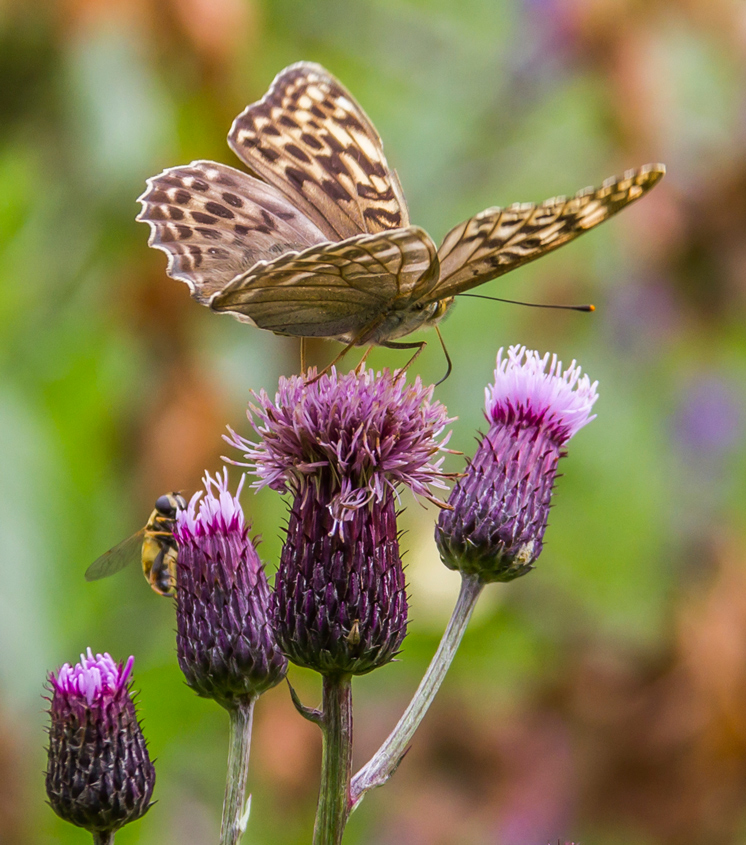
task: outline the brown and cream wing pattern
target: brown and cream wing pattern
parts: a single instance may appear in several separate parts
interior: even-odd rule
[[[170,168],[147,180],[147,189],[139,199],[143,207],[137,219],[149,223],[151,230],[149,244],[168,254],[168,275],[187,283],[196,299],[206,305],[212,295],[258,262],[272,260],[289,251],[299,252],[314,244],[327,241],[326,236],[275,188],[251,176],[227,166],[209,161],[195,161],[189,165]]]
[[[352,338],[381,319],[400,303],[405,308],[420,286],[429,284],[438,275],[437,252],[432,240],[422,229],[413,226],[405,229],[352,237],[340,243],[323,243],[298,254],[290,253],[270,263],[261,262],[212,297],[211,306],[216,311],[231,313],[239,319],[280,334],[309,337]]]
[[[409,223],[407,206],[397,177],[386,161],[381,140],[369,118],[347,90],[320,65],[302,62],[289,66],[277,76],[264,97],[244,110],[235,120],[228,137],[231,148],[252,171],[276,187],[331,240],[341,240],[360,234],[407,227]]]
[[[556,197],[539,204],[517,204],[502,208],[490,208],[461,223],[448,233],[438,251],[440,266],[440,281],[423,302],[434,301],[459,294],[504,274],[565,244],[598,225],[649,191],[665,174],[665,166],[653,164],[607,179],[600,188],[586,188],[570,198]]]

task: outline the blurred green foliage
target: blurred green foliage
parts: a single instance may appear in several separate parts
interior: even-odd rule
[[[119,833],[117,843],[202,843],[216,840],[227,742],[226,715],[185,688],[175,662],[173,606],[150,592],[135,568],[107,581],[87,585],[81,574],[94,557],[143,524],[160,492],[196,489],[202,471],[219,467],[226,423],[247,434],[243,413],[250,389],[268,389],[297,367],[297,344],[216,316],[189,300],[187,289],[166,277],[164,255],[148,249],[146,227],[133,221],[145,179],[165,167],[204,157],[237,165],[224,140],[231,121],[286,64],[303,59],[322,62],[349,87],[377,125],[408,196],[412,219],[436,237],[481,208],[567,193],[648,161],[666,161],[670,174],[650,196],[586,238],[485,288],[496,295],[542,302],[596,302],[593,317],[464,300],[442,328],[456,371],[435,393],[457,417],[451,446],[470,454],[498,346],[519,343],[577,360],[600,385],[597,420],[571,443],[541,561],[529,578],[488,590],[442,694],[394,781],[367,799],[353,818],[346,842],[529,845],[567,837],[596,845],[740,842],[746,832],[746,591],[744,416],[746,405],[746,100],[746,15],[738,1],[594,0],[318,0],[63,0],[39,5],[7,0],[0,9],[0,604],[0,843],[85,842],[44,807],[42,683],[46,673],[90,646],[121,659],[133,653],[145,730],[158,765],[157,804],[144,820]],[[436,645],[459,583],[438,561],[431,533],[435,513],[409,502],[404,518],[411,590],[411,629],[401,661],[356,682],[356,759],[362,764],[397,719]],[[291,845],[309,841],[318,775],[319,737],[296,715],[281,687],[259,704],[250,786],[255,796],[247,841]],[[243,494],[270,570],[278,557],[285,506],[276,493]],[[432,382],[445,370],[441,351],[432,338],[416,369]],[[313,675],[293,670],[293,682],[308,702],[319,696]],[[368,360],[376,367],[401,365],[401,354],[377,349]],[[323,364],[337,352],[334,344],[317,344],[314,359]]]

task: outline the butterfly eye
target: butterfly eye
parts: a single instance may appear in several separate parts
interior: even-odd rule
[[[159,497],[155,503],[155,510],[162,516],[171,519],[175,518],[177,506],[179,504],[173,496],[167,494]]]

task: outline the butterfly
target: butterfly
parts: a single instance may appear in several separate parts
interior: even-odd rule
[[[275,79],[263,99],[247,107],[233,122],[227,142],[252,174],[208,160],[168,169],[148,180],[138,218],[151,227],[149,244],[168,254],[168,275],[187,284],[194,298],[214,311],[230,313],[240,321],[283,335],[336,339],[349,345],[416,346],[395,342],[419,328],[436,324],[453,305],[455,297],[562,246],[602,222],[649,191],[666,173],[663,164],[649,164],[566,198],[488,208],[450,230],[438,248],[423,229],[411,224],[400,181],[385,159],[381,139],[369,118],[338,80],[318,64],[303,62],[286,67]]]

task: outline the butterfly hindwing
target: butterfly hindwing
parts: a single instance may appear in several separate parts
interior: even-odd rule
[[[187,283],[196,299],[204,303],[234,278],[261,260],[271,260],[288,251],[299,251],[327,239],[323,233],[272,186],[225,165],[207,161],[196,161],[187,166],[173,167],[148,180],[148,188],[139,199],[143,208],[137,219],[149,223],[151,230],[149,244],[165,252],[169,257],[168,275]]]
[[[407,207],[397,176],[388,166],[380,137],[368,117],[341,83],[319,65],[302,62],[285,69],[276,77],[266,95],[236,118],[228,136],[229,145],[250,169],[278,189],[332,240],[340,240],[356,235],[406,227],[410,224]]]
[[[214,310],[229,312],[241,319],[277,333],[298,336],[350,339],[390,311],[419,298],[419,288],[428,286],[437,275],[437,250],[427,234],[416,226],[403,229],[371,235],[359,235],[339,243],[327,243],[312,247],[299,254],[287,254],[270,263],[262,262],[235,280],[223,291],[212,298],[211,306]]]
[[[664,165],[647,165],[636,171],[627,171],[623,176],[609,178],[597,189],[589,188],[579,192],[573,198],[557,197],[538,204],[518,204],[503,208],[490,208],[463,222],[448,233],[438,251],[441,279],[424,301],[433,301],[456,295],[500,276],[561,246],[601,223],[649,191],[665,173]]]

